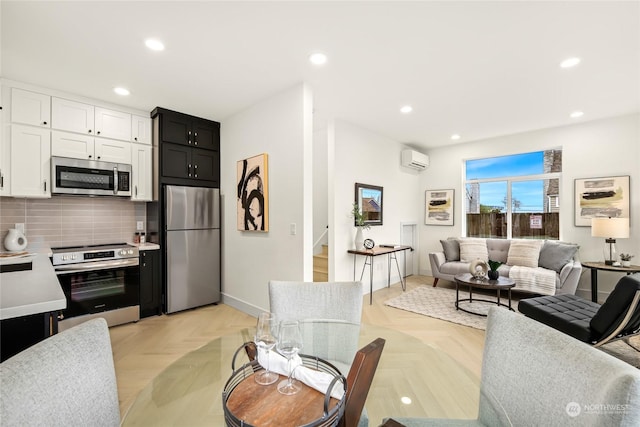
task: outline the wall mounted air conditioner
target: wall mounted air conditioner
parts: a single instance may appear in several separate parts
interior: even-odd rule
[[[429,159],[428,155],[412,150],[407,149],[402,151],[402,166],[408,167],[416,170],[421,171],[425,169],[429,166]]]

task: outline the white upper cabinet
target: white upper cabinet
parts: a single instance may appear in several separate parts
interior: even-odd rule
[[[20,125],[11,125],[11,195],[15,197],[42,197],[47,198],[51,197],[50,172],[50,130]]]
[[[47,128],[51,126],[51,96],[16,88],[11,88],[11,122],[25,124]]]
[[[56,129],[85,134],[89,134],[93,135],[95,131],[94,106],[74,101],[53,97],[51,102],[52,108],[52,127]]]
[[[94,159],[94,154],[95,138],[92,136],[80,134],[76,134],[57,131],[52,131],[51,150],[51,154],[54,156],[81,159]]]
[[[136,144],[131,144],[132,150],[132,200],[139,201],[152,201],[152,147],[148,145]]]
[[[132,131],[132,121],[131,114],[121,112],[98,107],[95,107],[95,133],[97,136],[127,141],[131,141]]]
[[[95,160],[116,163],[131,164],[131,144],[132,143],[112,140],[104,140],[96,137],[95,142]]]
[[[52,131],[51,152],[53,156],[100,161],[116,163],[131,164],[131,144],[126,142],[97,138],[87,135],[76,134],[56,131]]]
[[[145,117],[134,115],[132,115],[132,120],[131,137],[131,141],[144,144],[151,144],[151,120],[149,117]]]

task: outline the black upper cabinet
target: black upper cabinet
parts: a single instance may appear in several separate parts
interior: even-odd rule
[[[154,131],[158,134],[154,136],[154,141],[160,153],[160,174],[159,178],[161,183],[176,185],[194,185],[212,187],[219,187],[220,181],[220,123],[157,107],[151,114],[154,121]]]
[[[166,143],[162,145],[163,160],[162,165],[162,176],[169,178],[177,178],[203,181],[211,181],[219,183],[219,155],[217,151],[207,150],[179,145]]]
[[[213,150],[219,150],[220,128],[219,123],[187,115],[166,110],[161,110],[161,141],[171,143],[184,145]]]

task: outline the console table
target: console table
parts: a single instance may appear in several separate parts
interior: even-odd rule
[[[390,279],[391,259],[395,260],[396,265],[403,291],[406,290],[406,284],[402,274],[400,271],[396,253],[408,250],[413,250],[411,246],[404,246],[400,245],[395,247],[386,247],[376,246],[371,249],[354,249],[348,250],[348,253],[353,254],[354,264],[354,271],[353,275],[354,281],[356,276],[356,259],[358,255],[366,256],[362,268],[360,280],[362,279],[366,265],[369,265],[370,269],[369,276],[370,274],[370,305],[372,304],[373,282],[373,261],[374,257],[382,255],[387,255],[388,263],[388,288],[390,285]],[[404,268],[406,273],[406,252],[404,255]]]
[[[640,266],[636,265],[632,265],[629,267],[627,267],[608,265],[603,262],[581,262],[582,266],[590,269],[591,281],[591,296],[592,302],[597,302],[597,274],[598,270],[616,272],[621,272],[625,273],[629,275],[633,273],[640,272]]]

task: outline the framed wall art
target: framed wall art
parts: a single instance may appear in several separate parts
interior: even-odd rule
[[[630,176],[614,176],[612,177],[588,178],[575,180],[575,226],[590,226],[592,217],[630,218]]]
[[[245,159],[237,162],[237,228],[241,231],[251,231],[266,232],[269,230],[268,203],[268,155],[266,153]]]
[[[364,222],[369,225],[374,226],[383,224],[383,187],[359,183],[355,183],[355,202],[364,218]]]
[[[426,190],[425,195],[425,225],[437,225],[454,226],[454,189],[448,189],[446,190]]]

